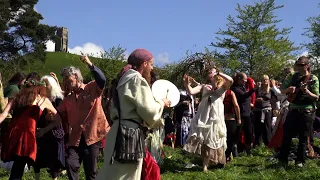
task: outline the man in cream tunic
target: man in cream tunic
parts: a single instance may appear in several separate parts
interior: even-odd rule
[[[120,104],[121,114],[121,123],[130,128],[139,128],[136,123],[129,121],[125,121],[125,119],[129,119],[134,120],[141,124],[145,124],[149,127],[154,127],[163,125],[164,123],[161,117],[164,107],[169,107],[170,103],[167,99],[159,100],[154,99],[151,89],[148,82],[149,78],[148,73],[150,73],[153,68],[153,57],[151,53],[144,49],[138,49],[131,53],[128,59],[128,65],[124,67],[118,76],[118,82],[116,88],[118,95]],[[138,163],[121,163],[114,160],[113,164],[110,163],[114,150],[119,125],[118,112],[112,102],[111,109],[111,118],[114,122],[106,138],[107,139],[104,154],[104,165],[99,171],[97,179],[100,180],[140,180],[143,160],[142,158],[138,160]]]

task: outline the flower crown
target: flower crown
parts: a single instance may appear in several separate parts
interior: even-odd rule
[[[46,86],[46,83],[42,81],[38,81],[30,80],[29,81],[25,81],[24,86],[25,87],[30,88],[28,87],[37,86]]]

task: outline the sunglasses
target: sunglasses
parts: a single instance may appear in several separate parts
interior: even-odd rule
[[[307,65],[308,64],[295,64],[296,66],[303,67]]]

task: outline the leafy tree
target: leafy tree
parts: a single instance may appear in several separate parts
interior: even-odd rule
[[[191,53],[187,51],[186,55],[180,63],[176,64],[167,65],[162,69],[165,79],[167,79],[173,83],[179,88],[183,88],[183,74],[187,74],[191,76],[196,80],[203,83],[206,81],[206,74],[205,70],[207,66],[210,66],[215,64],[214,59],[214,54],[206,48],[204,52]]]
[[[237,17],[228,16],[227,30],[219,30],[215,41],[210,44],[219,49],[215,53],[216,61],[226,72],[233,73],[237,71],[243,71],[255,78],[260,78],[263,74],[267,74],[272,77],[278,76],[287,60],[291,58],[291,52],[298,49],[288,38],[291,28],[286,28],[280,29],[275,26],[282,20],[277,20],[274,11],[282,8],[284,6],[276,6],[274,0],[267,0],[256,2],[252,5],[246,5],[242,6],[238,4],[236,9],[238,13]]]
[[[307,32],[304,34],[307,36],[311,39],[311,42],[307,44],[306,45],[307,48],[310,54],[311,54],[314,56],[320,57],[320,15],[316,16],[318,17],[311,17],[306,20],[310,23],[310,27],[308,29],[307,27]],[[320,3],[319,6],[320,8]]]
[[[319,76],[320,74],[320,15],[319,15],[315,17],[311,17],[307,19],[308,23],[309,21],[310,27],[307,28],[307,32],[304,33],[304,36],[305,35],[311,39],[311,42],[304,45],[307,47],[307,48],[309,52],[308,53],[311,58],[312,69],[313,73]],[[320,3],[319,6],[320,8]]]
[[[171,63],[173,64],[167,64],[162,67],[154,67],[154,70],[157,75],[159,79],[163,79],[170,80],[171,76],[172,78],[172,73],[173,73],[178,64]]]
[[[15,60],[19,58],[23,55],[32,53],[30,58],[35,59],[45,60],[45,53],[46,47],[45,43],[49,40],[57,40],[55,35],[57,27],[43,24],[39,23],[43,19],[42,15],[35,11],[34,8],[35,4],[37,4],[38,0],[1,0],[0,5],[1,8],[0,13],[0,58],[5,61],[10,61]]]
[[[126,49],[122,48],[119,44],[118,46],[114,46],[111,48],[110,48],[102,53],[101,54],[101,58],[104,59],[115,60],[126,61],[125,56],[126,56],[125,51],[126,53]]]

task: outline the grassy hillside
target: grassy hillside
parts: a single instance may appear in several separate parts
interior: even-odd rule
[[[60,76],[60,72],[64,67],[73,66],[80,68],[82,74],[86,80],[88,80],[92,79],[91,74],[87,66],[79,59],[79,55],[76,55],[63,52],[48,52],[46,56],[46,60],[45,63],[37,63],[42,67],[34,71],[38,71],[41,75],[49,74],[47,73],[53,72]],[[123,62],[115,60],[110,60],[91,57],[90,56],[91,61],[99,67],[106,75],[109,80],[115,77],[114,74],[119,72],[120,68],[125,64]]]
[[[29,63],[29,65],[23,67],[21,70],[27,74],[34,71],[38,73],[42,76],[47,75],[51,72],[55,72],[61,81],[60,73],[63,68],[69,66],[73,66],[78,67],[81,71],[86,82],[92,79],[91,73],[86,65],[79,59],[79,55],[76,55],[63,52],[47,52],[45,62],[37,61],[33,63]],[[123,66],[126,63],[118,60],[110,60],[90,57],[91,61],[99,67],[105,74],[109,82],[113,79]],[[21,69],[18,64],[13,65],[15,66],[10,65],[2,66],[1,65],[0,70],[3,74],[3,82],[5,85],[7,81],[13,74]]]
[[[82,63],[80,63],[79,56],[74,55],[63,52],[47,52],[46,59],[46,60],[44,64],[40,63],[42,64],[39,63],[40,67],[42,65],[41,73],[46,73],[53,72],[57,74],[60,74],[61,69],[65,67],[73,65],[73,66],[77,66]]]
[[[37,72],[42,76],[47,75],[51,72],[56,73],[60,81],[61,80],[60,73],[63,68],[69,66],[73,66],[78,67],[81,71],[84,78],[85,82],[92,80],[93,78],[87,66],[79,59],[79,55],[72,54],[63,52],[46,52],[46,60],[43,62],[38,61],[34,62],[31,60],[26,60],[31,62],[17,63],[12,64],[6,63],[0,63],[0,71],[2,74],[3,79],[2,81],[5,86],[7,82],[17,71],[22,71],[27,74],[31,72]],[[125,66],[126,62],[121,61],[117,60],[111,60],[98,58],[90,57],[91,61],[101,69],[104,73],[109,83],[114,79],[121,69],[121,68]],[[166,69],[158,67],[155,67],[155,70],[161,79],[167,79],[170,75]],[[22,69],[20,64],[28,64],[24,65]]]

